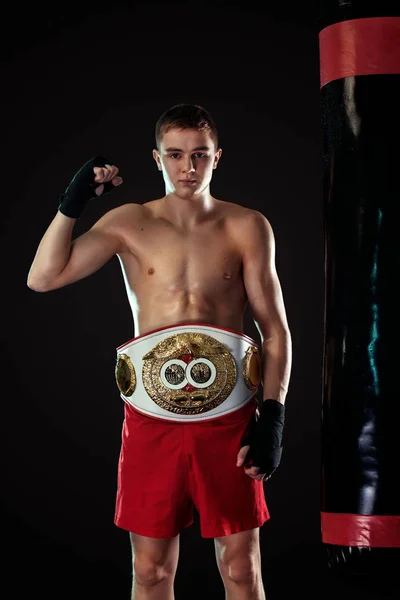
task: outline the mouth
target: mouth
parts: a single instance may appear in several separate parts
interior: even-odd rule
[[[180,183],[187,184],[192,184],[196,183],[196,180],[192,180],[187,179],[183,180],[179,180]]]

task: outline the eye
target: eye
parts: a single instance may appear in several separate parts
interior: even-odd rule
[[[194,157],[199,158],[206,158],[207,156],[206,154],[202,153],[196,153],[195,152]]]
[[[175,158],[179,156],[179,154],[177,153],[173,153],[168,156],[171,158]]]

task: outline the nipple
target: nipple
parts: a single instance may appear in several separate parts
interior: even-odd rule
[[[153,275],[155,271],[156,270],[152,267],[148,269],[148,273],[149,275]]]

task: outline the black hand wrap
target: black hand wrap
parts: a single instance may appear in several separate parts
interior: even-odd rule
[[[250,466],[259,467],[259,473],[264,474],[268,477],[272,475],[275,470],[279,466],[282,454],[282,444],[285,414],[285,405],[276,400],[268,399],[261,403],[259,418],[257,419],[255,413],[249,426],[248,431],[242,441],[242,446],[249,445],[250,447],[245,459],[246,463],[252,462]]]
[[[73,218],[80,218],[86,204],[92,199],[98,197],[95,190],[99,185],[104,185],[104,189],[101,195],[105,194],[115,188],[111,181],[102,184],[94,181],[96,175],[93,170],[94,167],[103,167],[107,164],[111,165],[112,163],[106,159],[100,156],[96,156],[87,161],[75,175],[67,187],[65,191],[59,198],[60,203],[58,209],[63,215]]]

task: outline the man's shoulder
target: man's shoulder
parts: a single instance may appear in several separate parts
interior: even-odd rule
[[[140,217],[143,211],[143,207],[141,205],[133,203],[126,203],[113,208],[112,208],[105,212],[95,223],[91,229],[101,230],[105,232],[112,231],[123,231],[129,223],[136,222]]]
[[[148,203],[140,204],[139,203],[127,202],[109,210],[103,215],[103,219],[105,216],[109,220],[117,220],[125,218],[129,215],[135,215],[135,216],[146,213],[146,208]]]
[[[272,243],[274,236],[271,225],[268,219],[261,211],[240,205],[232,204],[226,207],[228,215],[226,219],[227,227],[231,237],[238,245],[243,252],[244,247],[251,246],[255,244],[265,244],[269,245]]]
[[[270,224],[267,218],[261,211],[226,201],[220,201],[222,209],[228,219],[236,226],[242,226],[248,228],[264,226]]]

